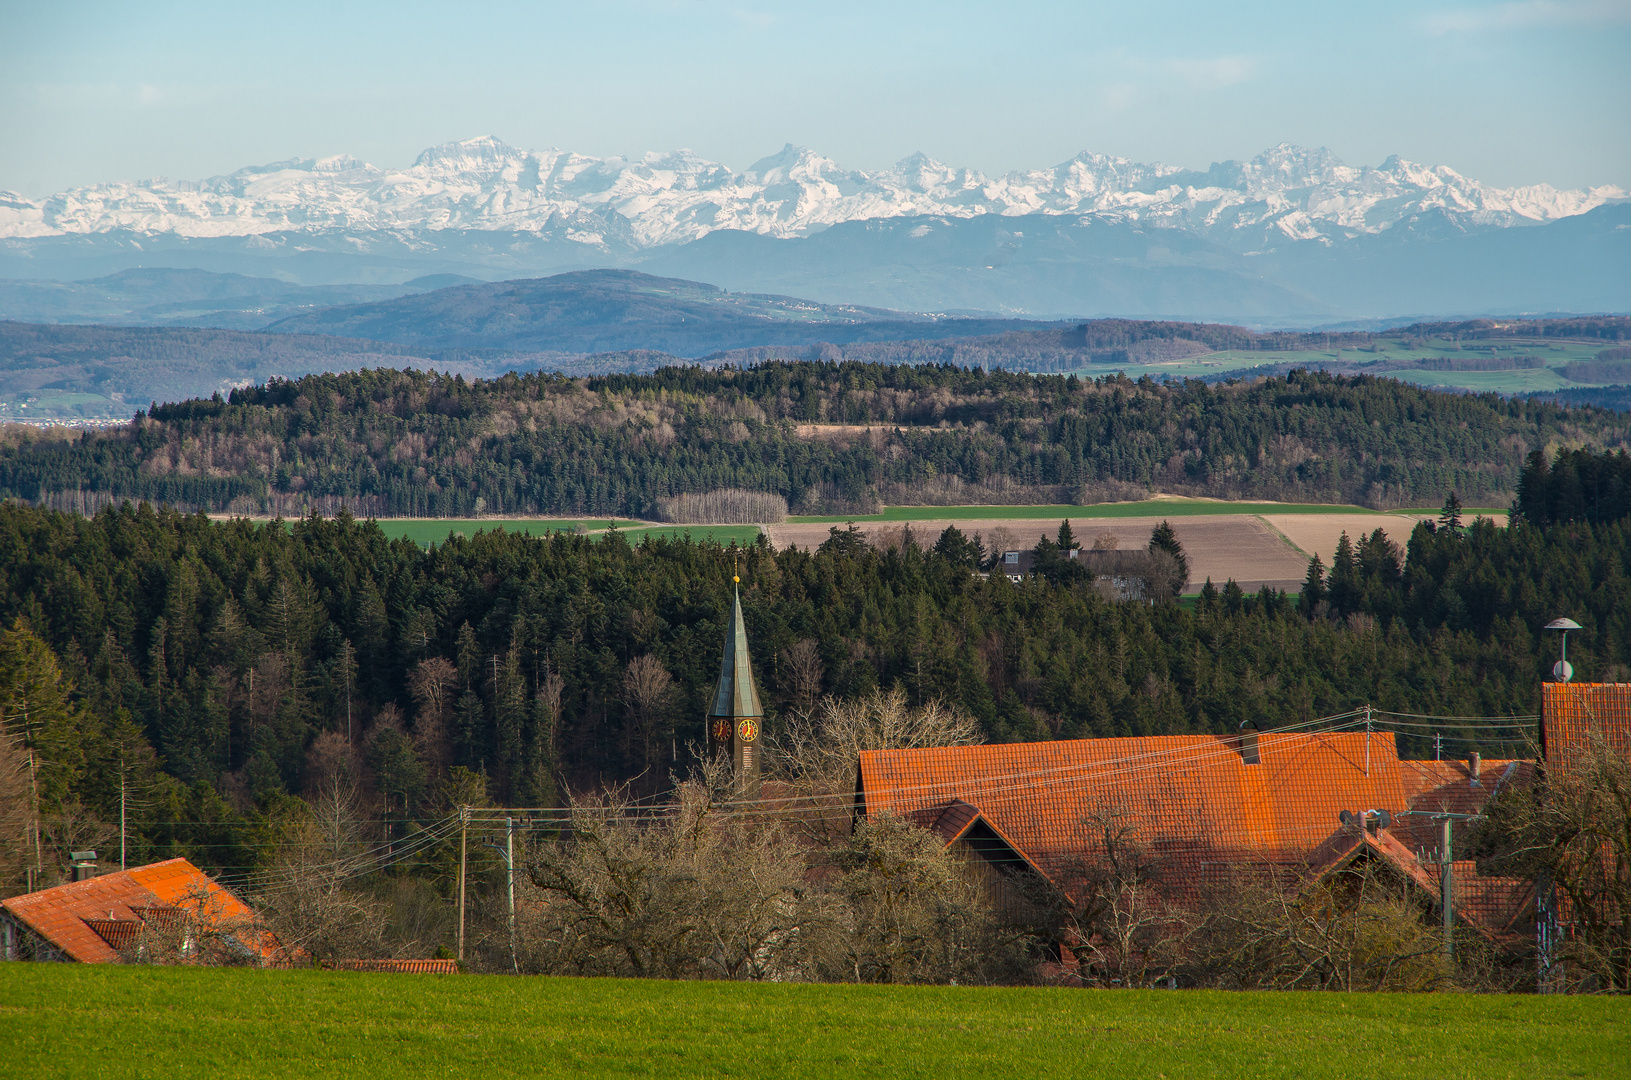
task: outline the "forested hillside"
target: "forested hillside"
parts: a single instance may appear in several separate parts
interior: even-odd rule
[[[1623,414],[1427,390],[1388,380],[1295,372],[1283,378],[1222,385],[1041,376],[953,367],[773,361],[745,369],[664,368],[652,374],[573,379],[535,374],[472,382],[433,373],[377,370],[315,376],[233,391],[228,398],[157,407],[127,429],[66,440],[12,438],[0,451],[0,495],[74,509],[125,497],[242,513],[347,505],[365,514],[452,516],[499,514],[647,515],[664,496],[730,487],[781,494],[796,511],[850,513],[889,503],[1055,503],[1137,498],[1151,490],[1193,495],[1361,503],[1377,507],[1436,504],[1452,489],[1472,506],[1510,502],[1526,453],[1546,445],[1622,446],[1631,423]]]
[[[251,868],[275,845],[277,827],[308,812],[300,799],[336,768],[358,769],[388,834],[477,798],[530,806],[627,777],[658,787],[689,740],[699,740],[730,604],[730,575],[738,566],[753,658],[773,736],[790,708],[897,687],[913,701],[939,699],[971,715],[989,740],[1232,731],[1249,718],[1268,728],[1370,704],[1403,713],[1486,716],[1532,714],[1555,646],[1538,628],[1561,613],[1585,624],[1570,653],[1583,679],[1626,676],[1631,647],[1631,520],[1537,524],[1418,527],[1402,567],[1399,538],[1373,535],[1351,546],[1298,608],[1280,594],[1209,588],[1196,608],[1108,600],[1076,575],[1014,583],[973,573],[978,552],[954,532],[881,550],[840,529],[817,551],[725,550],[711,544],[485,533],[426,551],[348,518],[253,525],[125,506],[88,519],[10,504],[0,514],[0,703],[12,739],[39,755],[41,796],[53,851],[106,843],[123,779],[135,810],[136,860],[184,853],[211,867]],[[15,870],[15,836],[0,845]]]

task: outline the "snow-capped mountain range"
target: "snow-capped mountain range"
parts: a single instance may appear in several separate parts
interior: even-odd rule
[[[1384,230],[1433,209],[1469,226],[1544,224],[1629,197],[1625,188],[1489,187],[1449,169],[1389,158],[1377,167],[1345,165],[1329,151],[1282,144],[1247,162],[1224,162],[1198,172],[1085,152],[1051,169],[1015,172],[997,178],[949,166],[918,153],[878,173],[846,170],[824,157],[791,145],[739,172],[684,150],[629,159],[516,149],[490,136],[428,148],[408,169],[384,170],[347,156],[279,162],[201,181],[154,180],[82,186],[39,201],[0,191],[0,240],[127,232],[206,238],[284,233],[407,234],[448,230],[530,233],[616,253],[687,243],[717,230],[738,230],[782,238],[806,236],[843,222],[908,216],[1079,215],[1185,229],[1240,249],[1291,240],[1331,241]]]

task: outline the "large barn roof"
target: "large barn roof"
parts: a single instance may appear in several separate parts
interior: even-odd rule
[[[1039,869],[1062,865],[1095,848],[1106,821],[1173,864],[1197,871],[1207,864],[1244,858],[1281,862],[1304,861],[1339,828],[1341,811],[1388,810],[1400,841],[1416,847],[1431,836],[1425,819],[1398,818],[1402,811],[1459,812],[1478,806],[1520,766],[1508,761],[1484,761],[1475,785],[1465,762],[1401,762],[1391,732],[1265,733],[1232,737],[1205,735],[1122,738],[867,752],[860,759],[860,809],[869,816],[889,812],[921,821],[976,813]]]

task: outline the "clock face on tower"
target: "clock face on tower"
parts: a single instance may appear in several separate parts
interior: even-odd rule
[[[728,740],[730,736],[731,729],[729,721],[725,719],[715,719],[712,729],[713,738],[717,742],[724,742]]]
[[[758,721],[749,717],[740,721],[737,728],[738,736],[742,742],[751,742],[755,740],[758,732]]]

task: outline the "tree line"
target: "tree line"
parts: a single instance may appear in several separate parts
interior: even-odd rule
[[[891,503],[1088,502],[1136,498],[1152,490],[1207,496],[1360,503],[1377,507],[1434,504],[1452,489],[1478,505],[1511,500],[1527,453],[1552,444],[1620,446],[1628,435],[1623,414],[1484,396],[1446,394],[1383,379],[1294,371],[1284,377],[1219,385],[1043,376],[936,365],[770,362],[743,369],[663,368],[651,374],[574,379],[540,374],[471,381],[430,372],[370,370],[273,381],[216,398],[156,406],[124,430],[67,438],[9,438],[0,443],[0,495],[63,508],[89,508],[128,498],[192,509],[246,513],[286,512],[304,502],[329,510],[347,499],[377,515],[466,517],[488,514],[653,515],[666,498],[733,488],[784,498],[793,512],[855,513]]]

